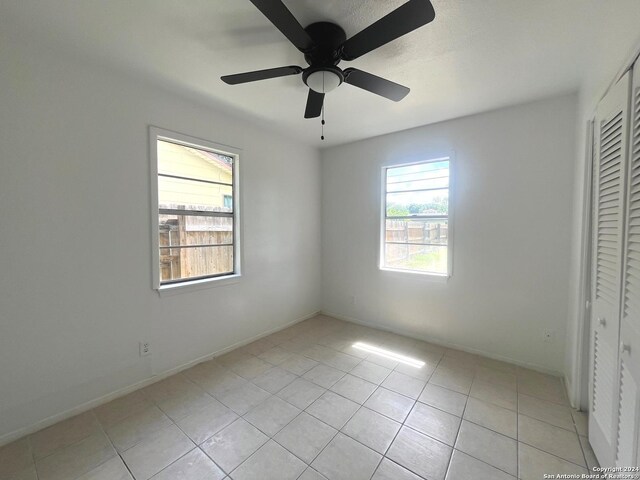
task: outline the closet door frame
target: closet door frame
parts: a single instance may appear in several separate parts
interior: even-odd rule
[[[582,210],[582,223],[580,253],[579,287],[577,307],[577,334],[576,345],[571,374],[572,382],[567,382],[570,387],[569,396],[573,407],[583,411],[589,411],[590,381],[590,341],[591,331],[590,327],[592,291],[592,249],[594,194],[594,179],[595,131],[595,119],[592,118],[586,122],[585,160],[584,179],[583,177],[584,192]]]
[[[623,266],[620,331],[617,392],[619,409],[616,430],[616,466],[621,467],[636,466],[640,464],[640,61],[634,65],[630,92],[630,122],[626,192],[625,219],[625,233],[623,247]]]
[[[615,461],[618,411],[618,382],[620,315],[620,308],[622,297],[622,261],[625,235],[624,224],[626,209],[626,167],[628,163],[630,72],[626,72],[612,88],[598,106],[594,132],[594,173],[592,239],[592,263],[591,267],[592,285],[590,325],[590,353],[589,440],[601,464],[613,465]],[[611,166],[602,167],[602,153],[606,152],[605,157],[610,156],[617,149],[616,119],[619,115],[620,124],[619,155],[619,172],[617,196],[605,192],[611,186],[602,186],[615,181],[615,176],[602,182],[600,177],[603,172],[607,178],[615,169],[608,171]],[[607,241],[606,249],[610,250],[611,239],[603,239],[611,235],[609,224],[601,223],[603,215],[600,203],[605,196],[607,202],[616,200],[615,215],[607,218],[607,222],[615,219],[615,250],[601,256],[601,242]],[[601,137],[606,128],[605,141],[603,146]]]

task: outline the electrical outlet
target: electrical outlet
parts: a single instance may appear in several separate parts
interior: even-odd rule
[[[551,330],[544,330],[543,335],[543,341],[546,343],[554,343],[555,339],[555,331]]]
[[[140,356],[147,356],[151,354],[151,346],[150,342],[146,341],[142,341],[140,342],[139,343],[139,352]]]

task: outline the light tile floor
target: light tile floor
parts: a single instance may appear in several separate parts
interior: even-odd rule
[[[544,473],[585,473],[597,463],[587,440],[586,416],[569,408],[561,379],[509,364],[319,315],[188,370],[0,448],[0,480],[251,480],[411,480],[540,480]],[[354,342],[362,342],[425,362],[422,369],[353,347]]]

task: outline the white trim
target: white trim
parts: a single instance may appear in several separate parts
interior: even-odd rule
[[[446,274],[440,274],[427,272],[423,272],[414,270],[406,270],[383,267],[381,267],[378,269],[386,274],[394,275],[392,274],[401,275],[415,275],[416,280],[423,280],[429,282],[439,282],[444,283],[448,282],[450,276]]]
[[[210,354],[201,357],[136,383],[82,404],[73,408],[46,418],[31,425],[0,436],[0,447],[62,421],[95,408],[132,392],[148,386],[205,361],[210,360],[272,334],[304,321],[320,315],[320,311],[316,311],[290,322],[236,343]]]
[[[380,271],[397,273],[402,275],[411,274],[417,275],[423,278],[446,283],[453,274],[453,249],[454,235],[455,173],[454,165],[456,165],[454,151],[447,154],[434,156],[428,159],[401,163],[392,163],[381,166],[380,173],[380,212],[378,230],[378,243],[377,247],[378,255],[377,264]],[[384,266],[385,231],[386,219],[386,169],[444,161],[445,160],[449,161],[449,173],[447,227],[447,273],[443,274],[432,272],[402,269]]]
[[[591,281],[593,204],[593,159],[594,119],[587,121],[585,168],[583,183],[584,193],[582,211],[582,227],[580,247],[580,264],[578,302],[577,334],[575,355],[571,366],[572,382],[565,381],[568,388],[569,400],[573,407],[588,409],[588,388],[584,391],[589,382],[589,367],[590,319],[592,282]]]
[[[238,284],[240,281],[241,275],[237,274],[233,274],[223,276],[176,283],[163,285],[158,288],[158,292],[161,297],[201,290],[209,288]]]
[[[448,264],[447,281],[453,274],[453,268],[454,266],[453,259],[455,230],[454,226],[456,198],[455,197],[456,187],[455,185],[457,176],[456,167],[457,163],[455,160],[454,152],[450,152],[448,156],[449,160],[449,178],[448,223],[448,243],[447,256]]]
[[[361,319],[324,310],[321,310],[320,314],[326,316],[351,323],[373,328],[427,342],[443,347],[462,351],[513,364],[515,365],[558,377],[564,382],[562,373],[539,365],[521,361],[508,357],[489,352],[460,345],[440,339],[418,334],[410,330],[394,328],[382,323],[362,320]]]
[[[150,198],[152,261],[152,289],[156,290],[159,295],[163,296],[170,292],[175,293],[184,293],[189,291],[198,290],[211,286],[220,286],[238,283],[241,276],[241,260],[243,256],[241,237],[242,230],[241,215],[241,206],[242,202],[240,186],[241,182],[240,157],[241,149],[149,125]],[[157,140],[163,140],[198,149],[219,153],[233,157],[233,184],[232,188],[234,220],[234,272],[228,275],[170,284],[161,285],[160,280],[158,231],[158,185]]]

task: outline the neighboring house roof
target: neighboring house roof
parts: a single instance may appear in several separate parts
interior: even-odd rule
[[[203,150],[196,149],[188,147],[185,147],[189,152],[199,157],[221,169],[231,173],[232,166],[230,161],[224,160],[227,158],[231,158],[226,156]]]

